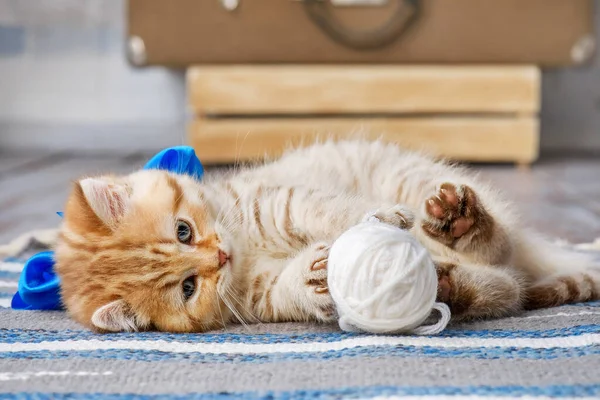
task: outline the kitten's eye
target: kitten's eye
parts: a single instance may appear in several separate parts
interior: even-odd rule
[[[196,287],[196,276],[191,276],[184,280],[182,284],[182,289],[185,299],[186,300],[187,300],[194,294]]]
[[[176,226],[177,239],[182,243],[185,244],[189,244],[192,240],[192,230],[189,224],[186,222],[182,220],[178,220]]]

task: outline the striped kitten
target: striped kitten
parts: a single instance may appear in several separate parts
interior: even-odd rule
[[[384,221],[409,228],[436,258],[439,280],[438,299],[449,304],[456,319],[506,316],[527,308],[537,308],[600,298],[600,280],[583,257],[555,247],[519,225],[508,204],[492,190],[461,169],[380,142],[346,141],[337,143],[328,142],[290,152],[277,161],[224,176],[207,176],[202,183],[166,172],[145,170],[121,177],[105,176],[77,181],[68,201],[56,253],[58,274],[62,280],[62,298],[72,317],[96,331],[132,331],[153,329],[178,332],[204,331],[220,327],[230,322],[332,321],[336,311],[327,290],[326,271],[329,246],[341,233],[361,220],[364,214],[375,209]]]

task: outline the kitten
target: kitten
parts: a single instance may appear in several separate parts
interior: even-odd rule
[[[600,276],[583,256],[559,249],[520,225],[510,206],[495,192],[462,169],[384,143],[358,140],[322,143],[291,151],[276,161],[224,175],[207,176],[203,182],[162,171],[144,170],[125,176],[103,176],[77,181],[67,203],[56,252],[56,269],[62,281],[62,300],[73,318],[97,331],[132,331],[153,329],[177,332],[204,331],[222,327],[231,322],[334,321],[335,308],[327,288],[326,271],[329,246],[342,232],[360,221],[366,213],[377,209],[377,216],[387,222],[409,229],[434,256],[439,279],[438,300],[448,303],[455,319],[509,316],[523,310],[600,298]]]

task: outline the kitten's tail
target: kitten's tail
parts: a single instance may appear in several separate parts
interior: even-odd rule
[[[548,240],[533,232],[527,232],[515,243],[515,264],[526,271],[532,280],[526,294],[525,308],[532,309],[551,307],[571,303],[600,300],[600,252],[580,252],[573,248],[563,247]]]

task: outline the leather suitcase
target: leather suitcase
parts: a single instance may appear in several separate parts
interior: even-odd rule
[[[549,66],[563,66],[583,63],[592,56],[594,48],[591,0],[128,0],[128,57],[134,65],[159,65],[181,67],[202,64],[275,63],[437,63],[525,63]]]

